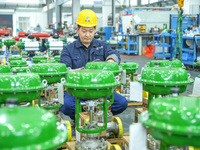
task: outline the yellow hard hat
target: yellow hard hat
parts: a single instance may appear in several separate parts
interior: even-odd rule
[[[77,20],[76,24],[77,24],[84,27],[93,27],[97,25],[97,17],[95,13],[94,12],[94,11],[87,9],[83,10],[79,13],[79,14],[77,18]]]

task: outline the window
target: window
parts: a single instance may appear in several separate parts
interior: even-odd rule
[[[19,17],[19,29],[22,30],[27,30],[28,27],[30,27],[30,17]]]

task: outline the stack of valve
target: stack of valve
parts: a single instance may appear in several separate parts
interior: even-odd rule
[[[108,149],[107,143],[104,138],[100,138],[101,132],[106,130],[106,138],[112,135],[118,138],[122,137],[123,130],[121,120],[117,117],[113,117],[112,112],[108,111],[108,107],[113,103],[114,99],[114,88],[120,85],[120,83],[118,80],[118,76],[121,71],[117,63],[103,62],[88,62],[83,70],[73,71],[68,71],[66,82],[64,83],[64,87],[68,87],[67,88],[69,95],[75,96],[75,116],[76,130],[82,134],[82,139],[76,142],[75,149],[78,150],[84,150],[88,149],[95,150],[104,150]],[[82,106],[87,106],[89,114],[89,120],[87,120],[83,126],[79,126],[79,113],[82,112]],[[117,145],[112,145],[111,149],[117,149],[120,147]],[[106,101],[108,96],[110,96],[110,102]]]
[[[66,142],[70,136],[67,130],[68,125],[64,122],[57,122],[56,116],[52,113],[42,108],[34,108],[33,106],[25,105],[23,104],[29,102],[36,99],[40,99],[41,90],[45,89],[46,85],[41,80],[40,75],[33,73],[18,73],[15,71],[11,74],[11,67],[7,65],[0,65],[0,101],[1,106],[0,113],[0,119],[1,117],[0,126],[1,139],[0,142],[0,150],[13,149],[52,149],[56,149]]]
[[[149,92],[148,105],[148,111],[144,112],[139,119],[142,124],[149,129],[151,135],[149,135],[147,140],[150,145],[156,149],[165,150],[179,149],[183,149],[183,146],[187,146],[189,145],[199,147],[198,142],[195,142],[194,137],[198,139],[199,133],[197,125],[199,121],[198,117],[199,113],[199,109],[195,107],[199,105],[199,98],[189,97],[179,97],[178,94],[185,92],[188,84],[192,84],[193,82],[182,63],[178,60],[158,60],[147,63],[146,65],[142,70],[141,74],[135,79],[143,84],[143,89]],[[174,97],[163,97],[173,93]],[[155,138],[160,141],[151,140]],[[157,98],[162,95],[163,98]],[[153,145],[150,143],[154,143]]]

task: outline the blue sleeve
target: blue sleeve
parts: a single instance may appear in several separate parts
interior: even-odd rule
[[[110,45],[111,44],[105,43],[104,47],[105,55],[105,59],[110,55],[114,54],[115,55],[116,55],[119,61],[119,65],[121,60],[119,53],[112,49]]]
[[[69,49],[68,51],[67,46],[65,46],[62,51],[61,54],[60,59],[60,63],[63,63],[68,67],[72,68],[72,60],[70,56]]]

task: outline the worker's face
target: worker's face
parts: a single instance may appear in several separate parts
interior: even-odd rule
[[[82,27],[78,28],[78,26],[76,29],[79,36],[80,40],[83,44],[89,45],[91,42],[94,36],[96,29],[97,28],[91,27]]]

